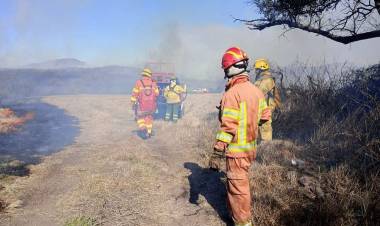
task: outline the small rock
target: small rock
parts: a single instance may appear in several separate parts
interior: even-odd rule
[[[300,169],[304,169],[305,167],[305,161],[298,159],[291,159],[291,165],[296,167]]]
[[[313,185],[313,178],[312,178],[308,176],[301,176],[303,177],[299,178],[298,182],[305,187],[309,187],[312,183]]]
[[[8,208],[19,208],[23,206],[23,201],[22,200],[18,200],[14,202],[9,205]]]
[[[319,184],[317,184],[315,188],[315,193],[317,194],[318,198],[323,199],[325,196],[325,194],[321,188]]]
[[[308,192],[308,194],[306,194],[309,198],[314,199],[317,197],[321,199],[325,198],[325,194],[322,189],[320,185],[314,178],[307,176],[302,176],[298,181],[301,185],[305,187],[305,188]]]

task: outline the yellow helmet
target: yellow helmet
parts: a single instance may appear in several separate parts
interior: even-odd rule
[[[257,59],[255,62],[255,69],[267,70],[271,68],[270,67],[267,59],[260,58],[262,59]]]
[[[151,77],[152,75],[152,71],[150,69],[146,68],[142,71],[141,75],[144,76]]]

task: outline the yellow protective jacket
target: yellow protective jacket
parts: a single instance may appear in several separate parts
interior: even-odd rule
[[[164,96],[166,99],[167,103],[173,104],[174,103],[180,103],[181,101],[181,94],[187,91],[186,90],[186,89],[179,85],[174,85],[176,86],[172,87],[169,84],[164,90]]]
[[[254,85],[250,82],[247,74],[243,74],[235,77],[227,84],[226,91],[223,96],[221,102],[219,118],[220,122],[221,122],[220,129],[216,136],[217,140],[228,144],[227,149],[226,156],[233,157],[254,157],[256,148],[256,141],[258,134],[258,125],[260,121],[266,121],[270,120],[271,112],[266,103],[263,93]]]
[[[269,71],[263,71],[256,80],[254,84],[262,91],[264,95],[268,106],[273,110],[275,109],[276,105],[274,99],[274,95],[275,83],[274,79]]]

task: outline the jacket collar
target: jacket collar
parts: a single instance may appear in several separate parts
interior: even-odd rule
[[[243,83],[249,81],[249,77],[248,74],[245,73],[240,75],[235,76],[229,80],[227,84],[226,85],[225,91],[226,90],[227,90],[238,84]]]

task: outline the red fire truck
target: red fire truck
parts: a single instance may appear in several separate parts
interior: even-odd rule
[[[174,64],[170,63],[158,62],[150,62],[145,66],[150,69],[151,69],[152,73],[152,79],[156,81],[158,86],[160,90],[160,94],[157,100],[157,110],[155,116],[157,118],[164,118],[166,110],[166,100],[164,96],[164,90],[169,84],[170,86],[170,78],[175,77],[177,77],[177,83],[178,85],[187,86],[184,84],[182,84],[176,75],[175,72]],[[184,102],[187,96],[187,92],[181,96],[181,105],[179,115],[180,119],[184,114]]]

